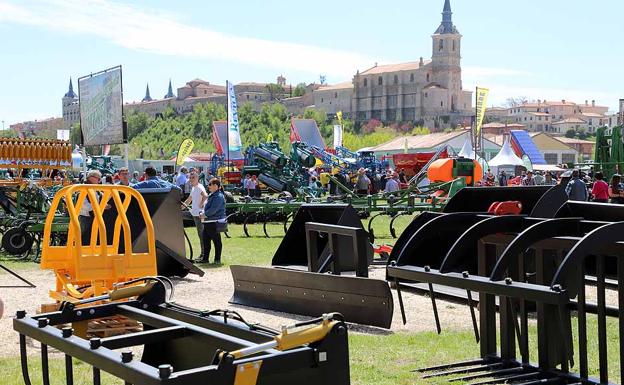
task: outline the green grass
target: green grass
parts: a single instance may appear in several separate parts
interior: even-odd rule
[[[417,368],[455,362],[478,357],[479,350],[471,330],[465,331],[445,331],[439,336],[432,332],[416,333],[391,333],[387,335],[378,335],[350,333],[349,340],[352,384],[363,385],[373,384],[378,385],[435,384],[447,383],[445,379],[422,380],[419,373],[411,372]],[[249,225],[250,238],[244,237],[241,225],[229,225],[231,238],[224,238],[223,266],[234,264],[257,265],[269,265],[273,254],[281,241],[283,230],[281,224],[268,224],[269,239],[265,238],[261,224]],[[608,319],[609,373],[612,382],[619,382],[618,341],[617,320]],[[14,385],[23,384],[19,358],[0,358],[0,373],[3,377],[0,381],[1,385]],[[595,316],[588,316],[589,362],[591,376],[598,377],[597,321]],[[389,217],[379,217],[374,222],[375,233],[378,237],[377,243],[394,244],[388,229]],[[91,370],[89,366],[79,362],[74,363],[75,384],[91,383]],[[65,384],[63,360],[55,358],[51,361],[51,374],[52,384]],[[31,262],[17,262],[10,258],[0,256],[0,262],[14,269],[35,269],[37,265]],[[39,356],[30,357],[31,378],[34,384],[41,384]],[[536,351],[536,327],[532,326],[530,332],[531,361],[536,362],[538,358]],[[187,230],[197,258],[200,243],[193,228]],[[411,217],[402,217],[395,222],[398,233],[410,222]],[[102,372],[102,384],[121,384],[122,382]],[[572,371],[578,371],[578,352],[575,352],[576,367]],[[215,265],[199,265],[205,268],[213,268]],[[576,319],[572,324],[576,334]],[[305,253],[304,244],[300,252]],[[364,226],[369,223],[365,219]],[[432,311],[427,308],[422,311]]]

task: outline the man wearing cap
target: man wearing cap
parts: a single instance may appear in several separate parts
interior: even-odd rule
[[[386,181],[385,190],[386,193],[393,193],[399,190],[400,189],[398,181],[398,175],[395,173],[391,173]]]

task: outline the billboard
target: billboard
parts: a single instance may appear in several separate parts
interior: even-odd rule
[[[123,126],[123,119],[122,76],[121,65],[90,75],[78,78],[80,117],[80,125],[84,145],[97,145],[126,143],[126,138]]]

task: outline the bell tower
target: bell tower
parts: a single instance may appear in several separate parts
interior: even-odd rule
[[[433,45],[432,50],[432,63],[433,81],[449,91],[449,97],[448,104],[454,112],[456,109],[462,87],[460,62],[461,60],[461,40],[462,36],[453,23],[450,0],[445,0],[442,16],[442,22],[438,28],[432,36]]]

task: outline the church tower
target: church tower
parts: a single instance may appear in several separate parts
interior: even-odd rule
[[[62,99],[62,110],[64,122],[64,129],[70,129],[72,125],[78,122],[80,118],[79,115],[78,97],[73,89],[73,84],[70,76],[69,87],[67,93],[65,93]]]
[[[461,60],[461,40],[462,36],[453,23],[450,0],[445,0],[441,24],[432,36],[433,43],[432,52],[432,63],[433,81],[448,90],[448,105],[451,111],[457,111],[462,88],[460,60]]]
[[[142,102],[149,102],[153,100],[150,95],[149,84],[147,84],[146,88],[146,92],[144,98],[143,97]]]

